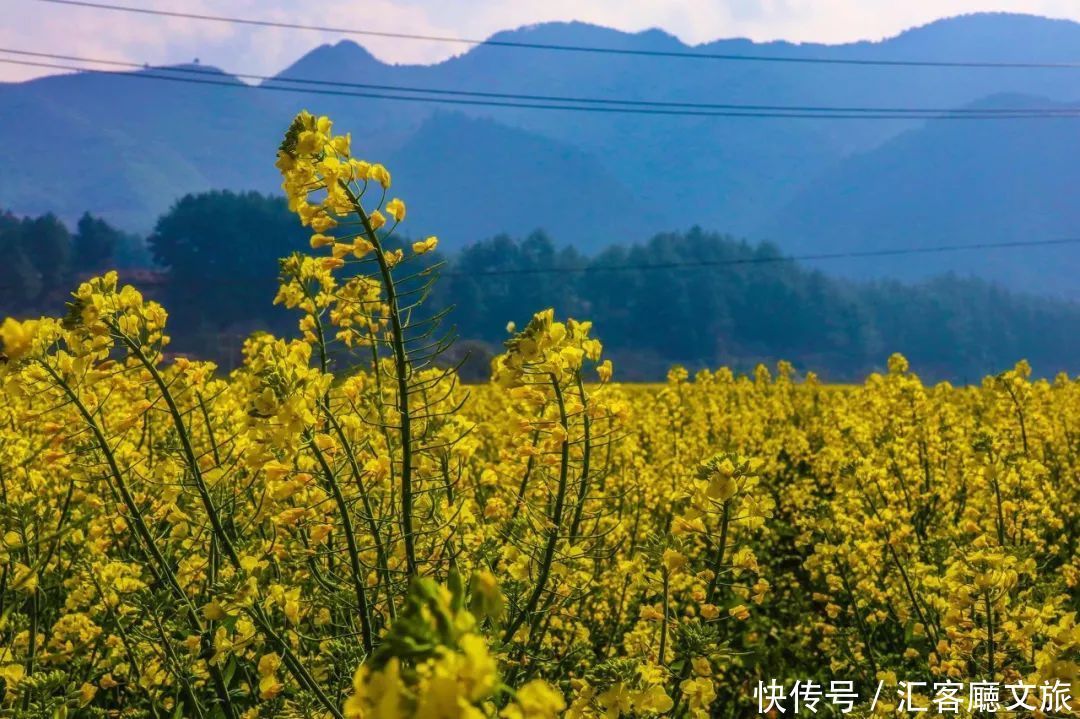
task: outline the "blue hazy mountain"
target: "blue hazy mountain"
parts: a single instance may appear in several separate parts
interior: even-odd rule
[[[955,245],[1080,240],[1080,203],[1073,197],[1080,184],[1080,121],[1068,117],[1039,120],[936,122],[906,132],[874,149],[848,158],[804,188],[764,226],[760,234],[781,240],[789,253],[841,253],[852,248],[870,252],[903,248],[931,248]],[[1001,250],[955,251],[831,261],[828,269],[863,278],[871,276],[914,279],[941,272],[979,275],[1019,289],[1080,297],[1077,275],[1080,244]],[[1060,104],[1044,98],[1021,95],[997,95],[973,104],[972,108],[1055,107],[1080,111],[1080,103]]]
[[[245,89],[227,71],[191,66],[214,86],[87,74],[0,85],[0,206],[24,213],[51,211],[70,219],[89,209],[130,230],[145,230],[179,195],[212,188],[275,190],[279,182],[271,162],[283,128],[298,108],[331,115],[352,133],[357,153],[393,164],[397,188],[410,206],[410,232],[438,234],[448,249],[502,231],[521,235],[537,228],[586,250],[692,225],[774,240],[786,251],[936,244],[945,236],[956,244],[1080,232],[1071,194],[1075,184],[1078,119],[989,122],[679,117],[434,104],[283,91],[295,79],[569,97],[738,104],[888,107],[1042,106],[1080,101],[1080,69],[1017,69],[898,67],[745,62],[605,55],[481,46],[439,64],[419,66],[383,64],[355,42],[343,41],[313,49],[260,90]],[[831,45],[723,40],[692,47],[661,31],[627,33],[580,23],[548,23],[497,34],[496,40],[623,48],[861,60],[1080,62],[1080,23],[1013,14],[975,14],[935,22],[882,41]],[[921,273],[954,266],[959,257],[923,256],[913,271]],[[979,271],[1002,275],[988,255],[980,257]],[[1057,248],[1059,260],[1080,258],[1075,249]],[[378,88],[321,88],[379,95]],[[1029,286],[1033,280],[1005,273],[1016,285]],[[869,263],[845,269],[859,275]]]
[[[481,118],[470,118],[440,111],[425,121],[405,144],[387,155],[395,177],[394,189],[404,197],[424,199],[410,202],[409,227],[414,233],[446,235],[441,228],[448,217],[458,217],[465,227],[449,239],[458,241],[495,236],[510,227],[521,230],[524,217],[533,220],[535,229],[542,229],[555,223],[583,238],[608,237],[624,240],[639,235],[641,227],[655,227],[664,222],[665,207],[655,208],[639,201],[634,192],[594,157],[570,145]],[[488,156],[481,166],[474,162],[477,147],[483,147]],[[620,208],[615,215],[604,208]]]

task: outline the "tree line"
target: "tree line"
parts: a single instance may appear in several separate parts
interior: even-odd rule
[[[9,211],[0,214],[0,314],[23,314],[48,311],[63,303],[74,282],[81,277],[113,267],[133,267],[147,264],[149,258],[143,239],[115,228],[100,218],[84,213],[72,231],[54,215],[48,214],[33,218],[16,216]]]
[[[1077,370],[1080,363],[1080,304],[1055,299],[1014,294],[986,281],[949,275],[917,284],[847,281],[785,259],[778,247],[694,228],[685,232],[661,234],[646,241],[615,245],[588,257],[539,231],[520,240],[503,235],[479,240],[452,254],[433,253],[432,261],[443,265],[431,308],[454,306],[451,319],[461,340],[459,347],[472,353],[465,370],[472,379],[483,378],[489,356],[498,351],[510,320],[521,326],[538,307],[554,306],[558,314],[593,320],[623,379],[660,379],[673,362],[693,368],[728,365],[740,370],[783,358],[832,380],[854,379],[881,367],[890,352],[904,352],[916,370],[929,378],[971,382],[1027,358],[1041,375]],[[145,263],[164,273],[159,299],[167,305],[176,349],[233,362],[242,335],[259,328],[285,333],[292,331],[292,319],[272,307],[278,258],[306,247],[309,233],[297,224],[281,199],[253,193],[211,192],[182,198],[159,221],[145,242]],[[0,309],[13,314],[37,305],[76,274],[94,271],[138,254],[129,237],[87,214],[71,234],[53,216],[21,220],[5,214],[0,217],[0,249],[6,259],[0,284],[16,275],[20,292],[0,295]]]

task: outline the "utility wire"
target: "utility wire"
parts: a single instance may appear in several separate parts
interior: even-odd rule
[[[801,112],[741,110],[703,110],[668,108],[618,107],[471,99],[451,97],[390,94],[383,92],[349,91],[268,84],[250,85],[238,81],[216,80],[212,78],[157,74],[152,71],[109,71],[62,63],[50,63],[0,58],[0,63],[21,66],[67,70],[111,77],[120,77],[218,86],[236,89],[375,99],[463,106],[514,108],[592,113],[664,116],[792,119],[891,120],[928,119],[943,120],[993,120],[1071,118],[1080,117],[1080,108],[1055,110],[1030,110],[987,113],[929,113],[925,114],[873,112]]]
[[[746,265],[766,265],[783,263],[913,255],[936,254],[955,252],[1071,245],[1080,244],[1080,237],[1027,241],[988,242],[967,244],[947,244],[934,246],[910,248],[890,248],[874,250],[862,250],[794,255],[779,255],[694,261],[677,261],[661,263],[614,265],[596,265],[569,267],[517,268],[463,272],[449,271],[440,273],[441,276],[477,276],[522,275],[560,273],[583,273],[625,271],[640,271],[707,268]]]
[[[431,35],[314,25],[259,19],[202,14],[134,7],[84,0],[36,0],[45,3],[155,16],[284,29],[304,30],[338,34],[462,44],[466,45],[612,55],[705,60],[743,61],[800,64],[900,67],[1023,69],[1080,69],[1080,62],[1007,62],[911,60],[907,59],[881,60],[846,58],[790,57],[764,55],[652,50],[484,39]]]
[[[464,271],[442,271],[437,274],[442,277],[462,277],[553,274],[588,274],[598,272],[644,271],[711,268],[737,266],[773,265],[784,263],[892,256],[934,254],[953,252],[1080,244],[1080,237],[1053,240],[943,245],[917,248],[895,248],[876,250],[737,258],[717,260],[687,261],[617,265],[591,265],[572,267],[546,267]]]
[[[960,114],[987,115],[1002,114],[1058,114],[1067,115],[1080,113],[1080,108],[1057,107],[1007,108],[927,108],[748,104],[672,101],[628,100],[604,98],[458,90],[424,87],[365,83],[230,72],[231,77],[264,82],[288,83],[301,86],[334,87],[437,95],[442,96],[489,98],[531,102],[568,103],[592,105],[754,111],[837,113],[889,113],[918,115]],[[130,68],[143,71],[186,74],[221,78],[223,73],[219,70],[187,66],[151,66],[145,63],[0,47],[0,53],[21,56]]]
[[[562,267],[513,268],[467,271],[448,270],[437,273],[442,277],[479,277],[559,274],[587,274],[604,272],[711,269],[721,267],[746,266],[762,266],[802,262],[915,255],[938,254],[956,252],[1073,245],[1080,244],[1080,237],[1025,241],[988,242],[967,244],[946,244],[933,246],[909,248],[890,248],[874,250],[860,250],[792,255],[775,255],[693,261],[677,261],[657,263],[642,263],[615,265],[593,265]],[[252,279],[268,277],[268,275],[249,275],[236,279]],[[16,285],[0,285],[0,289],[15,289]]]

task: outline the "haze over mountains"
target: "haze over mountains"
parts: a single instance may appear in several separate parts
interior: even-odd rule
[[[234,88],[81,73],[0,86],[0,207],[31,215],[52,210],[69,221],[88,209],[130,230],[145,230],[184,193],[220,188],[276,191],[279,181],[271,161],[283,130],[296,109],[334,116],[339,128],[352,130],[355,152],[390,165],[396,192],[409,202],[409,232],[438,235],[449,249],[505,231],[519,236],[542,227],[558,240],[587,251],[693,225],[775,242],[788,253],[803,253],[1080,237],[1080,118],[989,121],[676,117],[465,106]],[[383,65],[354,41],[316,47],[278,77],[432,88],[634,100],[747,104],[924,108],[1073,106],[1080,102],[1080,69],[1029,69],[833,66],[591,55],[482,46],[435,66]],[[692,48],[701,52],[826,58],[1068,62],[1080,62],[1080,24],[1022,15],[984,14],[942,20],[887,40],[833,46],[724,40]],[[997,279],[1016,289],[1080,296],[1075,279],[1080,246],[924,256],[828,265],[853,276],[918,276],[954,269]],[[687,50],[676,38],[659,31],[630,34],[578,23],[550,23],[498,34],[500,40],[654,50]],[[240,84],[223,70],[214,81]]]

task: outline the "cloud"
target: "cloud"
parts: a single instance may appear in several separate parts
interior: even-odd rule
[[[1011,11],[1080,20],[1080,4],[1072,0],[702,0],[517,0],[511,3],[504,0],[365,0],[323,0],[318,3],[301,3],[294,0],[154,0],[139,6],[167,10],[258,18],[318,25],[421,34],[482,38],[502,30],[545,21],[576,20],[632,31],[660,27],[692,45],[724,37],[747,37],[759,41],[779,39],[833,43],[882,38],[944,16],[981,11]],[[20,0],[9,0],[17,5],[5,9],[5,23],[0,28],[0,46],[159,64],[198,60],[233,71],[266,74],[276,73],[318,44],[340,40],[341,34],[254,27],[204,21],[146,16]],[[381,60],[400,63],[435,63],[467,49],[462,44],[365,37],[354,37]],[[0,80],[14,81],[57,71],[0,64]]]

